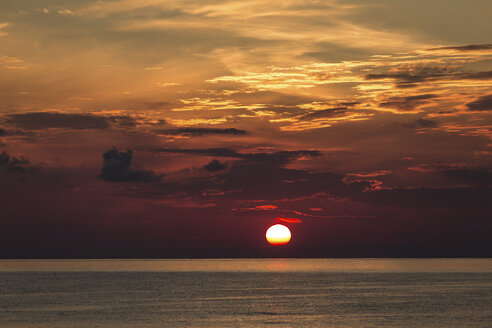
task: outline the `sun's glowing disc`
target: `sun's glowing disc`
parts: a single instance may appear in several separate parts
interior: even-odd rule
[[[276,246],[288,244],[291,239],[291,233],[289,229],[285,226],[281,224],[277,224],[272,226],[266,231],[266,238],[268,242],[272,245]]]

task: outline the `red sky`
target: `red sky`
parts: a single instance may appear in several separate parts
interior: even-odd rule
[[[0,257],[100,257],[415,256],[491,256],[492,88],[491,2],[478,0],[471,6],[463,1],[346,0],[314,1],[164,1],[160,0],[66,1],[3,0],[0,6],[0,176]],[[271,248],[264,239],[265,230],[280,220],[293,231],[290,245]]]

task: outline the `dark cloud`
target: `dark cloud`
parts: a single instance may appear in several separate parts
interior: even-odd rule
[[[457,74],[462,73],[455,68],[441,65],[435,66],[431,66],[425,65],[423,66],[419,66],[404,70],[405,71],[386,73],[374,74],[368,74],[365,76],[366,80],[392,79],[404,84],[412,84],[425,81],[429,79],[440,78]]]
[[[474,101],[466,104],[467,108],[472,111],[487,111],[492,110],[492,94],[490,94],[481,97]]]
[[[101,116],[85,114],[71,114],[55,112],[34,112],[30,113],[5,115],[5,123],[27,130],[38,130],[50,128],[56,128],[80,130],[93,129],[106,129],[114,125],[125,127],[132,127],[137,125],[136,120],[128,116]]]
[[[457,167],[453,167],[455,168],[450,168],[443,171],[444,174],[449,177],[458,179],[476,184],[483,186],[492,187],[492,168],[479,168]]]
[[[190,149],[168,148],[143,148],[151,152],[164,153],[177,153],[197,155],[220,157],[242,158],[244,155],[232,149],[226,148],[218,148],[196,149]]]
[[[360,193],[351,193],[352,199],[359,200],[375,206],[382,206],[408,208],[459,208],[463,209],[480,208],[492,208],[492,202],[490,202],[492,195],[492,188],[412,188],[408,189],[398,188],[393,189],[386,189],[375,191],[371,191]]]
[[[30,133],[28,133],[18,130],[12,130],[8,129],[0,128],[0,137],[11,136],[23,136],[30,135]]]
[[[353,101],[351,102],[342,102],[338,104],[341,106],[351,107],[359,104],[361,103],[358,101]]]
[[[211,161],[211,162],[204,166],[204,170],[205,169],[209,171],[218,171],[226,169],[228,166],[228,164],[226,163],[220,162],[219,160],[215,159]]]
[[[436,174],[437,173],[445,175],[447,177],[457,179],[463,181],[468,182],[474,185],[487,186],[492,186],[492,168],[488,167],[476,167],[472,168],[464,166],[461,164],[445,164],[438,163],[434,164],[420,164],[410,169],[417,171],[428,173]]]
[[[389,79],[393,79],[410,83],[421,82],[428,78],[428,76],[421,75],[417,75],[406,73],[384,73],[380,74],[368,74],[365,76],[366,80],[374,80]]]
[[[415,101],[431,99],[438,97],[437,95],[429,94],[422,94],[424,95],[419,95],[403,97],[402,98],[398,97],[396,97],[393,99],[408,101]]]
[[[400,84],[396,84],[396,87],[400,89],[408,89],[417,87],[418,85],[414,83],[398,83]]]
[[[292,199],[322,193],[339,196],[349,193],[349,190],[361,190],[368,185],[365,183],[360,183],[348,184],[343,181],[344,176],[334,172],[311,172],[307,170],[271,166],[264,162],[251,162],[245,161],[237,164],[226,173],[220,176],[222,180],[222,187],[228,190],[240,190],[237,195],[246,199],[262,199],[269,200]]]
[[[459,80],[488,80],[492,79],[492,71],[484,71],[482,72],[468,73],[458,74],[454,76],[454,79]]]
[[[262,165],[278,167],[282,166],[297,158],[302,156],[317,157],[322,155],[319,151],[313,150],[286,151],[282,151],[263,153],[241,153],[229,148],[219,148],[197,149],[162,148],[147,148],[146,150],[154,152],[171,153],[177,153],[207,156],[237,158],[242,159],[248,162],[262,163]]]
[[[427,81],[452,80],[488,80],[492,79],[492,71],[464,73],[452,67],[421,67],[411,71],[391,73],[369,74],[365,76],[365,80],[375,80],[390,79],[395,80],[397,88],[412,88],[417,86],[417,83]]]
[[[422,118],[420,118],[415,121],[415,122],[418,126],[426,128],[436,127],[437,125],[438,124],[434,121],[428,119]]]
[[[29,167],[29,161],[23,157],[18,158],[13,156],[11,156],[6,152],[5,151],[0,154],[0,177],[13,172],[17,172],[26,171]]]
[[[170,135],[181,135],[198,136],[214,134],[225,135],[243,135],[247,133],[247,131],[234,128],[226,128],[222,129],[218,128],[181,128],[177,129],[167,129],[154,131],[159,134]]]
[[[408,123],[403,123],[402,125],[406,127],[413,128],[432,128],[437,126],[437,124],[435,121],[423,118],[420,118],[418,119]]]
[[[427,104],[428,102],[427,100],[436,98],[439,96],[432,94],[422,94],[424,95],[419,95],[403,97],[392,97],[388,98],[386,102],[381,102],[379,105],[386,108],[392,108],[403,111],[410,111],[415,109],[416,107]]]
[[[492,44],[481,44],[479,45],[475,45],[455,46],[443,47],[427,49],[432,51],[437,50],[448,50],[467,51],[485,50],[489,50],[492,49]]]
[[[49,128],[61,128],[81,130],[86,129],[104,129],[109,128],[109,123],[106,117],[92,115],[72,114],[65,114],[54,112],[32,112],[34,113],[16,114],[11,114],[6,117],[6,122],[17,127],[28,130],[37,130]]]
[[[215,190],[220,193],[226,193],[230,198],[238,200],[245,199],[277,199],[301,197],[318,193],[340,190],[345,190],[350,187],[343,181],[343,175],[331,172],[311,172],[307,170],[286,168],[287,164],[300,157],[316,157],[322,154],[317,151],[280,151],[268,153],[240,153],[234,150],[220,148],[218,149],[158,149],[153,151],[168,153],[178,153],[207,156],[226,157],[240,159],[233,162],[228,170],[218,170],[219,174],[212,177],[204,177],[189,179],[179,183],[163,182],[162,191],[141,194],[130,191],[134,197],[158,197],[179,194],[202,198],[203,193],[207,190]],[[224,168],[218,160],[209,163],[209,168],[217,169]]]
[[[116,124],[117,126],[124,127],[135,127],[138,123],[135,119],[129,116],[111,116],[109,117],[105,117],[108,121],[109,122]]]
[[[336,117],[344,114],[347,108],[345,107],[338,107],[336,108],[331,108],[323,110],[321,110],[309,113],[304,115],[299,118],[301,120],[312,120],[320,118],[325,118]]]
[[[156,175],[153,171],[136,169],[131,167],[132,165],[133,152],[129,150],[121,152],[116,148],[114,147],[103,154],[103,165],[101,173],[99,177],[105,181],[118,182],[156,182],[162,180],[162,175]]]

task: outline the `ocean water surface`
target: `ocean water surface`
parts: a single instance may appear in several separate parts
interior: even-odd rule
[[[492,327],[492,259],[219,259],[204,260],[0,260],[0,327]]]

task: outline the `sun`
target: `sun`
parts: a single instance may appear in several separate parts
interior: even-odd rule
[[[280,224],[276,224],[272,226],[266,231],[266,238],[268,242],[272,245],[276,246],[288,244],[291,239],[291,234],[290,229],[285,226]]]

